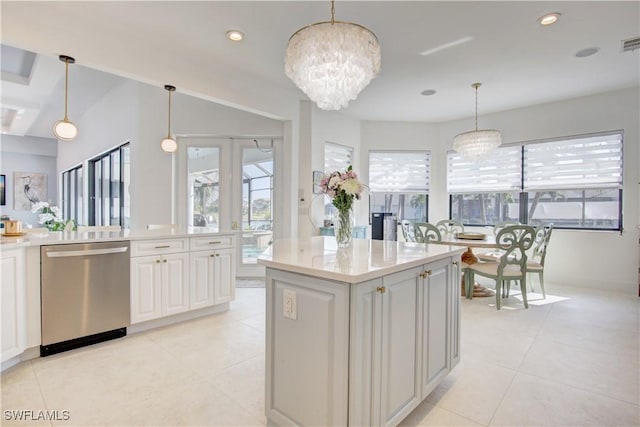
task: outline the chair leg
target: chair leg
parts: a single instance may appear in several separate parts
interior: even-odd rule
[[[496,291],[495,289],[496,295],[496,306],[497,310],[501,310],[501,304],[502,294],[501,296],[502,290],[502,284],[503,280],[500,279],[496,279]]]
[[[539,279],[541,290],[543,295],[543,299],[546,299],[546,294],[544,286],[543,270],[540,270],[539,273]]]
[[[474,273],[470,270],[469,270],[464,274],[465,280],[465,290],[466,298],[469,299],[473,299],[473,284],[475,281]]]
[[[525,308],[528,308],[527,292],[526,285],[526,274],[525,274],[520,281],[521,290],[523,301]]]

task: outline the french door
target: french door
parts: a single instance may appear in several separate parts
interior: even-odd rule
[[[264,277],[264,267],[257,264],[257,257],[270,245],[279,226],[278,219],[281,214],[277,208],[279,176],[276,166],[282,150],[282,138],[234,138],[192,137],[180,139],[178,153],[176,157],[176,181],[174,215],[177,223],[191,227],[206,227],[214,231],[237,231],[237,276],[242,277]]]

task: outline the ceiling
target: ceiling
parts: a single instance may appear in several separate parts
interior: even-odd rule
[[[376,32],[382,48],[382,71],[342,113],[364,120],[439,122],[473,116],[475,104],[471,82],[483,82],[479,92],[479,115],[640,85],[640,50],[621,52],[621,41],[640,36],[640,1],[535,2],[337,1],[336,19],[356,22]],[[298,100],[306,98],[284,74],[283,58],[288,38],[300,27],[331,18],[329,1],[253,1],[137,1],[109,2],[87,1],[59,2],[1,1],[2,44],[38,53],[31,85],[7,80],[3,71],[2,106],[23,103],[40,112],[25,133],[49,137],[52,123],[63,115],[64,65],[56,58],[60,53],[76,57],[76,63],[70,70],[70,118],[76,118],[125,77],[156,85],[173,84],[181,92],[275,118],[294,119]],[[547,12],[561,12],[559,22],[544,28],[536,20]],[[228,41],[224,33],[231,28],[245,32],[243,42]],[[589,47],[600,48],[595,55],[578,59],[576,52]],[[3,54],[3,65],[27,59]],[[436,95],[422,96],[420,91],[434,89]]]

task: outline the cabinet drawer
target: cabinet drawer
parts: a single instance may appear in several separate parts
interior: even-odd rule
[[[186,252],[188,249],[188,239],[173,239],[151,240],[135,241],[131,242],[131,256],[135,257],[135,256],[158,255],[169,253]]]
[[[234,236],[228,235],[222,236],[215,236],[192,238],[190,240],[190,250],[204,250],[222,248],[232,248],[234,245]]]

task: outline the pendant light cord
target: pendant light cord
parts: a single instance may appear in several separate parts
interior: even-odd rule
[[[334,24],[335,22],[335,0],[332,0],[331,3],[331,23]]]
[[[478,86],[475,86],[475,127],[476,132],[478,129],[478,98],[477,94],[478,90]]]
[[[168,89],[169,94],[168,109],[168,131],[167,138],[171,138],[171,92],[173,91],[169,90]]]
[[[69,61],[65,59],[65,70],[66,68],[65,75],[65,94],[64,115],[64,121],[69,121],[68,118],[67,112],[68,98],[68,79]]]

